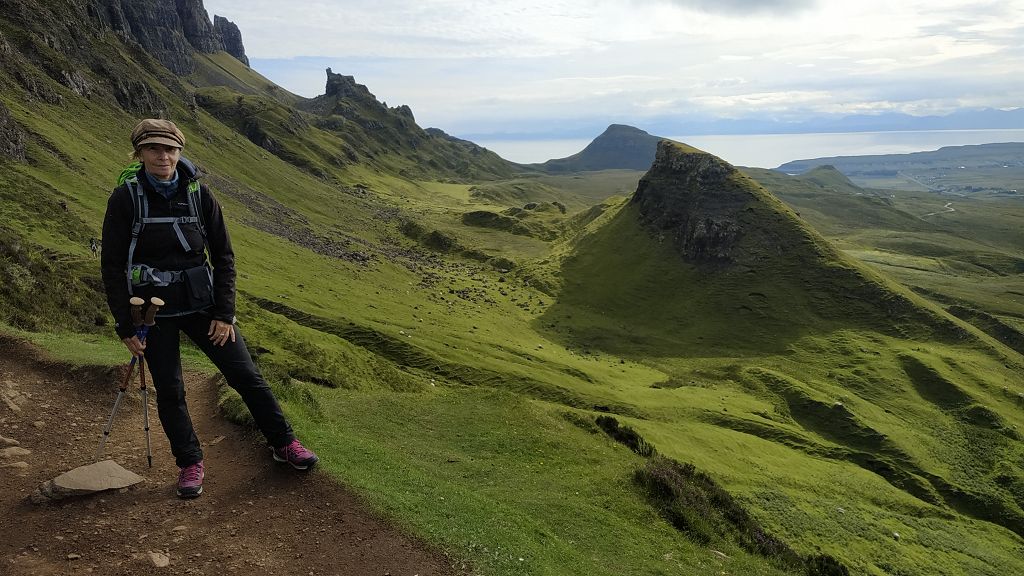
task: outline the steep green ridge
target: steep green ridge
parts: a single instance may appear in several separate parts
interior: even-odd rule
[[[566,158],[549,160],[541,164],[528,165],[548,173],[560,173],[620,169],[644,170],[649,166],[654,156],[657,145],[661,138],[634,127],[617,124],[612,124],[580,152]]]
[[[472,145],[416,128],[403,109],[387,108],[348,78],[336,78],[336,93],[298,102],[225,53],[194,54],[192,75],[179,77],[105,27],[82,28],[90,3],[19,2],[0,17],[0,187],[4,208],[0,221],[0,320],[78,360],[89,350],[103,363],[124,353],[106,325],[96,266],[86,240],[98,234],[107,195],[127,153],[126,136],[137,116],[163,113],[184,128],[193,158],[225,207],[237,253],[240,326],[300,433],[323,457],[324,467],[402,525],[438,544],[482,574],[793,574],[727,539],[716,550],[673,526],[632,480],[645,461],[590,424],[610,413],[672,459],[707,475],[759,525],[802,557],[827,553],[858,574],[1008,574],[1021,572],[1024,453],[1018,432],[1024,424],[1020,355],[840,253],[772,195],[713,156],[667,142],[633,198],[617,196],[632,176],[623,172],[486,180],[507,174]],[[822,207],[828,195],[857,195],[833,174],[821,173],[802,189],[819,213],[840,222],[842,209]],[[513,234],[516,222],[537,227],[534,235]],[[237,411],[227,391],[224,409]],[[709,530],[731,530],[716,520]]]
[[[677,341],[680,355],[700,355],[710,350],[780,350],[805,331],[857,326],[892,334],[927,336],[953,342],[965,338],[966,332],[949,320],[922,307],[923,302],[853,262],[833,248],[772,195],[726,163],[710,155],[676,143],[662,141],[654,165],[642,179],[630,202],[605,224],[577,241],[575,251],[561,263],[564,288],[549,316],[570,315],[574,305],[602,311],[606,321],[592,328],[594,338],[601,338],[616,350],[660,342]],[[675,248],[675,256],[664,262],[661,254],[648,254],[637,246],[648,233],[659,243]],[[628,324],[654,327],[658,332],[625,338],[611,326],[633,318]],[[664,292],[671,285],[678,289]]]

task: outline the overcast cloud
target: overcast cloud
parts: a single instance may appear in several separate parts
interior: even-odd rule
[[[420,125],[439,127],[457,135],[573,132],[576,128],[623,122],[641,126],[671,118],[680,122],[722,118],[756,118],[792,121],[810,116],[897,112],[919,115],[944,114],[963,108],[1020,107],[1024,51],[1024,0],[984,4],[959,0],[860,1],[828,0],[491,0],[468,2],[449,0],[320,0],[299,5],[276,0],[205,0],[207,10],[237,23],[253,68],[289,90],[310,98],[324,92],[325,68],[353,76],[389,105],[410,104]]]
[[[682,7],[710,13],[719,13],[739,16],[762,13],[781,14],[791,14],[808,8],[816,4],[816,0],[633,0],[638,3],[665,2]]]

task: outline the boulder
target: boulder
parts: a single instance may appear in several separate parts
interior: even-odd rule
[[[125,469],[110,459],[77,468],[45,482],[29,497],[33,503],[41,504],[71,497],[86,495],[107,490],[125,488],[143,481],[143,478]]]

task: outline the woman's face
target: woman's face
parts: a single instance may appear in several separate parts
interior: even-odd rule
[[[173,176],[181,153],[181,149],[176,147],[160,144],[151,143],[140,146],[140,157],[146,171],[153,176],[161,180],[170,180]]]

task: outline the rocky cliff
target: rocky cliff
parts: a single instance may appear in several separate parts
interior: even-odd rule
[[[245,53],[240,30],[232,21],[220,16],[214,16],[214,29],[215,35],[221,39],[224,50],[237,59],[248,66],[249,60]]]
[[[512,174],[512,165],[492,152],[469,142],[453,138],[438,129],[422,129],[416,122],[412,109],[406,105],[391,107],[377,99],[365,85],[357,83],[353,76],[336,73],[327,67],[325,93],[313,99],[301,101],[295,105],[299,110],[316,115],[315,125],[337,136],[353,150],[352,158],[382,158],[399,155],[413,162],[402,168],[402,176],[415,176],[440,171],[450,176],[481,178],[508,177]]]
[[[192,73],[195,68],[191,55],[194,51],[209,53],[225,50],[248,66],[238,27],[226,19],[218,17],[222,23],[217,25],[210,20],[201,0],[177,0],[173,3],[150,0],[90,0],[81,7],[94,25],[101,30],[110,30],[126,39],[135,41],[146,51],[174,73],[184,75]]]
[[[650,169],[641,180],[631,202],[637,206],[642,222],[659,230],[661,234],[669,237],[686,259],[693,261],[732,261],[736,259],[735,248],[744,231],[741,216],[747,204],[756,199],[751,191],[753,184],[723,160],[693,148],[666,140],[658,145],[655,159]]]

